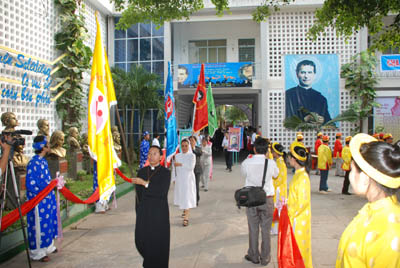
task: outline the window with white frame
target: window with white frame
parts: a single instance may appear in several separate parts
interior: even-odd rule
[[[239,50],[239,62],[255,62],[255,39],[240,39],[238,40]]]
[[[220,40],[205,40],[189,41],[189,64],[200,63],[213,63],[226,62],[227,58],[227,43],[225,38]]]

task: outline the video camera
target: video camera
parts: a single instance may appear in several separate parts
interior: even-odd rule
[[[1,141],[2,143],[6,143],[13,146],[14,148],[21,145],[25,145],[25,138],[21,137],[21,135],[32,135],[32,131],[26,130],[17,130],[13,132],[11,132],[3,131],[0,136]],[[10,142],[6,141],[5,136],[7,135],[11,135],[12,137],[12,141]]]

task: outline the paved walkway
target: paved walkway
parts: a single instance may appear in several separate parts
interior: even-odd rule
[[[201,193],[201,200],[198,208],[191,210],[189,227],[182,227],[181,211],[172,205],[170,206],[171,240],[170,268],[219,268],[260,267],[244,260],[248,245],[248,231],[245,210],[235,207],[233,195],[235,190],[243,186],[244,182],[240,175],[240,165],[234,166],[232,174],[227,172],[222,161],[217,161],[214,165],[214,178],[210,183],[210,191]],[[113,209],[104,215],[92,214],[65,229],[63,242],[59,253],[51,254],[51,261],[47,263],[33,262],[33,267],[130,267],[141,267],[142,259],[138,254],[134,245],[134,225],[135,221],[134,204],[134,193],[132,192],[118,199],[118,209]],[[318,194],[319,177],[311,175],[312,193],[312,251],[314,267],[334,267],[338,243],[341,235],[347,225],[366,201],[356,196],[344,196],[340,194],[343,178],[333,176],[329,177],[328,183],[333,192],[327,195]],[[26,255],[24,251],[8,262],[3,263],[0,267],[15,268],[27,267]],[[277,240],[275,235],[272,240],[272,262],[266,267],[277,267]],[[172,184],[168,200],[172,203],[174,186]],[[289,170],[289,180],[293,176]]]

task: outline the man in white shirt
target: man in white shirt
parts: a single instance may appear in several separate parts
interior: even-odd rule
[[[223,147],[226,164],[226,170],[229,170],[227,171],[232,172],[232,153],[229,149],[228,151],[229,143],[229,134],[227,130],[224,135],[224,138],[222,142],[221,147]]]
[[[253,146],[256,139],[257,136],[256,129],[253,129],[252,135],[251,138],[251,142]]]
[[[247,255],[245,255],[245,259],[255,264],[261,263],[261,265],[266,266],[271,261],[271,257],[270,253],[271,249],[271,243],[270,234],[272,222],[274,206],[273,197],[274,195],[273,178],[278,176],[279,170],[274,160],[268,160],[267,170],[265,178],[264,190],[265,190],[267,196],[267,200],[266,204],[254,207],[247,208],[246,211],[249,229],[249,247]],[[242,176],[246,178],[245,186],[262,186],[263,173],[265,164],[266,154],[268,151],[268,141],[263,138],[259,137],[255,140],[253,149],[255,154],[250,156],[242,162],[241,169]],[[259,250],[259,232],[260,228],[262,237],[261,250]]]
[[[152,142],[152,146],[156,146],[160,147],[160,145],[159,141],[160,135],[156,133],[155,133],[153,137],[154,137],[154,138]]]
[[[250,127],[250,139],[251,149],[249,153],[252,154],[253,154],[254,143],[256,139],[257,135],[256,133],[256,129],[252,127]]]

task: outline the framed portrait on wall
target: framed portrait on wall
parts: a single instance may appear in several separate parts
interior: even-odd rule
[[[285,96],[285,117],[297,116],[304,121],[308,121],[310,117],[308,116],[310,112],[318,113],[318,119],[321,123],[325,123],[335,117],[339,114],[340,101],[339,90],[339,67],[338,56],[335,54],[322,54],[320,55],[284,55],[284,62]]]

